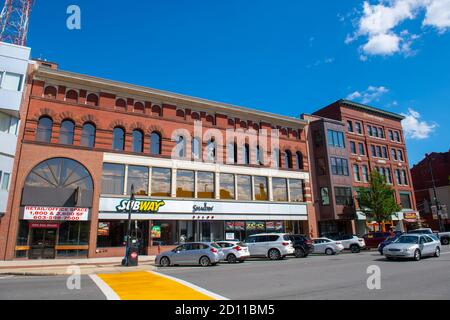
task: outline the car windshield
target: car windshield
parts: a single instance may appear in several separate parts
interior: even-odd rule
[[[414,236],[402,236],[393,242],[398,243],[406,243],[417,244],[418,242],[418,237]]]

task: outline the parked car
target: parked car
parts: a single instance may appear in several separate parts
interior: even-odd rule
[[[366,234],[362,237],[364,240],[367,248],[378,248],[378,245],[386,239],[391,234],[388,232],[371,232]],[[403,232],[399,231],[394,231],[395,234],[400,234]]]
[[[247,245],[241,242],[237,241],[216,241],[217,246],[218,245],[222,248],[223,256],[224,254],[223,259],[229,263],[244,262],[246,258],[248,258],[250,255]]]
[[[344,250],[349,250],[353,253],[358,253],[363,249],[366,247],[365,240],[355,235],[347,234],[343,234],[345,235],[337,235],[330,237],[329,238],[336,241],[340,241],[344,247]]]
[[[304,235],[300,234],[296,234],[294,235],[290,235],[291,240],[293,244],[294,250],[294,256],[297,258],[304,258],[308,256],[313,250],[313,246],[312,241],[310,238]]]
[[[199,242],[192,243],[188,243],[177,246],[175,249],[161,253],[156,257],[155,264],[165,267],[172,265],[194,265],[198,264],[204,267],[212,265],[216,265],[219,261],[223,259],[223,253],[221,247],[215,243]]]
[[[245,243],[248,247],[251,257],[267,257],[272,260],[280,260],[294,253],[294,248],[290,237],[288,234],[280,233],[267,233],[265,234],[258,234],[249,236],[246,240]]]
[[[396,233],[392,236],[389,236],[382,242],[378,245],[378,250],[381,255],[383,255],[383,250],[385,246],[391,243],[400,237],[403,233]]]
[[[440,240],[441,244],[444,245],[448,245],[450,242],[450,232],[444,232],[432,231],[432,229],[430,228],[420,228],[408,232],[408,233],[421,234],[436,234]]]
[[[401,236],[396,240],[390,244],[384,247],[383,253],[388,260],[399,258],[411,258],[418,262],[423,256],[429,256],[440,257],[440,247],[441,243],[437,238],[430,235],[424,234],[409,234],[409,233]]]
[[[328,238],[322,237],[323,238],[319,238],[313,239],[313,253],[319,253],[323,254],[332,255],[339,253],[344,250],[344,246],[343,245],[340,241],[336,241]]]

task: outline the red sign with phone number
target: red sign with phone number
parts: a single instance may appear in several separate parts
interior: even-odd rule
[[[49,207],[29,206],[24,207],[24,220],[50,221],[88,221],[89,208],[62,207]]]

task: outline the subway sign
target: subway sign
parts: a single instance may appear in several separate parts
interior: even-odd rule
[[[165,204],[166,203],[162,200],[135,200],[131,201],[126,199],[122,200],[121,200],[120,204],[116,207],[116,211],[119,212],[129,212],[131,207],[131,212],[136,213],[155,213],[159,211],[160,207],[164,206]]]

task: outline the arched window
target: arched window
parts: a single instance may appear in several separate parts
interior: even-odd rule
[[[48,98],[55,99],[57,95],[57,89],[55,87],[51,86],[47,86],[44,91],[44,97]]]
[[[143,103],[139,102],[136,102],[134,105],[134,112],[139,113],[144,113],[145,108]]]
[[[157,105],[153,105],[151,111],[152,109],[152,115],[157,116],[161,116],[161,107]]]
[[[95,138],[96,130],[95,126],[91,123],[85,123],[83,126],[81,139],[80,144],[81,146],[90,147],[94,147],[95,143]]]
[[[191,118],[194,120],[199,120],[200,118],[199,114],[197,112],[193,112],[192,114],[191,112]]]
[[[227,146],[227,163],[232,164],[238,163],[237,162],[237,144],[235,143],[229,143]]]
[[[302,153],[298,151],[297,153],[296,151],[296,169],[300,170],[304,169],[303,162],[303,157]]]
[[[52,134],[52,128],[53,122],[51,118],[46,116],[39,118],[39,120],[38,125],[36,133],[36,141],[50,143],[51,138]]]
[[[152,132],[150,138],[150,153],[154,155],[158,155],[161,154],[161,135],[157,132]]]
[[[90,95],[89,93],[86,99],[86,104],[93,106],[98,106],[98,104],[99,100],[97,95],[92,93]]]
[[[126,101],[123,99],[117,99],[115,105],[116,108],[114,109],[121,111],[126,111],[127,107]]]
[[[74,131],[75,125],[73,121],[69,120],[64,120],[61,124],[58,143],[62,144],[71,145],[73,144],[74,135]]]
[[[52,158],[42,162],[32,169],[28,175],[25,182],[22,196],[29,199],[33,198],[34,204],[39,206],[62,207],[92,207],[92,199],[93,183],[91,175],[83,165],[76,161],[66,158]],[[35,196],[37,195],[46,195],[44,196]]]
[[[133,131],[133,152],[143,152],[144,145],[143,142],[144,139],[143,138],[144,136],[141,130],[136,129],[134,130]]]
[[[293,168],[292,163],[292,154],[290,150],[285,150],[284,156],[285,154],[285,160],[284,158],[285,162],[284,167],[287,168]]]
[[[215,161],[216,157],[216,145],[214,140],[212,139],[208,141],[206,148],[206,160],[209,161]]]
[[[242,158],[243,164],[247,164],[246,165],[250,164],[250,149],[248,144],[244,144],[242,151]]]
[[[280,153],[278,149],[273,149],[272,152],[272,156],[273,166],[277,168],[281,167],[280,166]]]
[[[78,102],[78,93],[74,90],[69,90],[68,92],[67,90],[66,97],[66,101],[76,103]]]
[[[183,136],[179,136],[177,139],[176,144],[177,156],[180,158],[184,158],[186,153],[186,145],[185,140]]]
[[[184,119],[185,115],[184,111],[182,109],[178,109],[176,112],[176,116]]]
[[[192,157],[194,160],[198,160],[201,159],[201,144],[199,139],[197,138],[193,138],[192,143]]]
[[[210,115],[209,115],[207,116],[206,117],[206,122],[212,124],[214,124],[214,117]]]
[[[265,164],[263,162],[264,157],[263,153],[263,149],[259,146],[257,146],[256,151],[256,163],[257,165],[261,165]]]
[[[124,150],[125,134],[125,130],[120,127],[115,127],[113,133],[113,149],[116,150]]]

